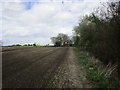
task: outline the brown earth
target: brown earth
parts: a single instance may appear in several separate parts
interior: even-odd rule
[[[78,60],[75,56],[74,52],[73,47],[8,47],[10,48],[6,47],[2,49],[2,87],[5,88],[90,88],[91,86],[89,82],[85,77],[86,72],[85,71],[85,70],[80,64]]]

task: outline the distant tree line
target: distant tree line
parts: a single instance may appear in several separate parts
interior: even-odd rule
[[[110,62],[113,64],[116,63],[118,64],[118,71],[120,74],[120,1],[118,2],[114,2],[103,4],[102,11],[100,8],[96,10],[97,11],[88,16],[87,14],[81,21],[80,19],[79,25],[74,27],[74,37],[75,46],[81,49],[82,50],[88,51],[91,55],[93,55],[104,63],[107,64]],[[104,11],[103,9],[104,7]]]
[[[37,46],[35,42],[34,44],[25,44],[23,45],[19,44],[15,44],[11,46]]]
[[[73,42],[72,38],[67,35],[67,34],[60,33],[55,37],[51,37],[51,40],[55,47],[56,46],[73,46]]]

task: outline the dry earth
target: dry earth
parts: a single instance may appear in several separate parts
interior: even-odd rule
[[[74,53],[73,47],[4,47],[2,51],[2,87],[5,88],[90,88],[91,86],[89,82],[85,77],[86,72],[85,71],[85,70],[80,64],[77,58]]]

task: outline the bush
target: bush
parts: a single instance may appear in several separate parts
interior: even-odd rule
[[[120,74],[120,42],[119,44],[120,40],[120,0],[119,2],[109,3],[107,5],[106,11],[97,10],[97,13],[95,13],[95,12],[88,16],[85,16],[80,22],[78,27],[77,25],[74,29],[74,40],[76,47],[78,47],[82,50],[88,51],[90,54],[94,56],[100,60],[105,64],[112,63],[112,64],[117,63],[118,63],[118,73]]]

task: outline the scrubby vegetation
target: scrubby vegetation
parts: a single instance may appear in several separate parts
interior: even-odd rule
[[[119,88],[120,86],[120,81],[116,80],[115,78],[111,78],[111,76],[110,76],[112,72],[110,71],[115,70],[116,65],[114,64],[111,68],[110,64],[106,66],[100,62],[101,61],[94,59],[96,58],[90,58],[92,57],[86,54],[88,53],[81,51],[80,51],[76,49],[75,50],[76,54],[78,57],[80,62],[85,68],[87,72],[86,73],[86,78],[91,81],[94,85],[93,87],[98,88]],[[115,72],[114,74],[116,74]]]
[[[107,66],[108,64],[112,64],[111,66],[112,68],[114,64],[115,65],[117,70],[117,73],[120,74],[120,1],[118,2],[104,3],[102,8],[97,9],[96,12],[91,13],[89,16],[87,15],[80,20],[79,25],[74,27],[74,36],[75,46],[79,48],[79,50],[85,51],[89,52],[90,55],[95,57],[96,58],[100,60]],[[97,76],[99,74],[95,74],[98,73],[94,71],[88,75],[94,82],[95,79],[97,83],[98,82],[100,81],[96,79]],[[103,77],[101,76],[99,76],[99,78],[101,81]],[[117,80],[120,80],[120,77],[116,77],[119,79]],[[109,71],[113,72],[112,70]],[[98,84],[102,85],[100,83]],[[95,75],[93,75],[94,73]],[[113,76],[115,77],[117,76]]]

